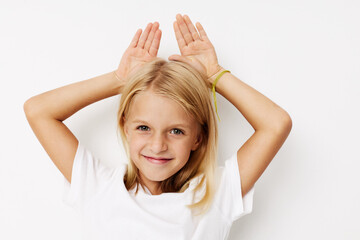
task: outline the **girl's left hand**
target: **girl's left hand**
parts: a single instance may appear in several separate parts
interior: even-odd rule
[[[192,66],[204,75],[210,83],[213,76],[223,68],[218,64],[218,62],[214,47],[208,38],[201,24],[197,22],[198,33],[191,21],[189,17],[185,14],[183,18],[180,14],[176,14],[176,20],[173,25],[176,37],[181,54],[181,56],[176,54],[169,56],[168,60],[182,61]]]
[[[157,57],[159,47],[161,38],[161,30],[159,29],[159,25],[158,21],[153,23],[155,24],[149,23],[141,36],[142,29],[138,29],[129,46],[124,53],[121,60],[117,70],[115,72],[121,81],[125,80],[131,72],[133,72],[140,67],[145,63],[152,60]]]

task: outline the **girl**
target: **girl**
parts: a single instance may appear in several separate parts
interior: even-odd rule
[[[181,55],[171,55],[168,61],[157,57],[161,34],[158,23],[149,23],[144,31],[138,30],[115,71],[49,91],[33,97],[25,102],[24,109],[30,126],[53,162],[65,177],[64,201],[82,212],[87,239],[226,239],[235,220],[252,211],[254,185],[281,147],[291,130],[292,122],[286,111],[224,69],[218,62],[214,48],[200,23],[194,26],[188,16],[177,14],[174,29]],[[128,164],[122,164],[115,168],[106,166],[79,142],[69,129],[63,124],[64,120],[86,106],[100,100],[122,93],[118,113],[118,126],[128,159]],[[249,122],[256,131],[230,158],[226,159],[224,167],[217,167],[217,121],[210,94],[215,87],[218,92],[234,105]]]

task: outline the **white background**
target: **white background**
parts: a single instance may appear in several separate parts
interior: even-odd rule
[[[27,123],[23,110],[23,104],[28,98],[46,91],[112,71],[118,66],[122,55],[138,28],[144,29],[148,22],[158,21],[163,32],[158,56],[165,58],[174,53],[179,53],[172,26],[176,13],[188,14],[194,23],[198,21],[202,23],[217,52],[219,63],[243,81],[258,90],[288,112],[293,120],[293,128],[287,140],[257,183],[255,189],[253,212],[234,222],[229,239],[261,240],[266,239],[360,239],[360,173],[359,141],[360,65],[360,5],[358,1],[264,1],[221,1],[197,0],[165,1],[0,1],[0,105],[1,109],[0,140],[0,239],[80,239],[79,219],[74,211],[62,203],[62,194],[64,178],[43,149]],[[116,135],[116,112],[120,96],[115,96],[90,105],[71,116],[65,123],[85,146],[107,163],[115,165],[122,161],[124,152],[120,140]],[[223,159],[229,156],[251,136],[253,129],[237,109],[217,93],[220,121],[219,158]]]

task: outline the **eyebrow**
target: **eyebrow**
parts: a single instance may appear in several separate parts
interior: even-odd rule
[[[171,124],[170,127],[180,127],[190,129],[190,126],[186,124],[180,123],[174,123],[176,124]],[[137,119],[136,119],[131,122],[133,123],[142,123],[148,125],[152,125],[147,122],[143,120]]]

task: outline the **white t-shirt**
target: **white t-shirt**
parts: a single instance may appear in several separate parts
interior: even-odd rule
[[[127,191],[123,179],[128,164],[121,164],[120,167],[112,168],[105,165],[79,142],[73,165],[71,186],[64,176],[64,183],[63,202],[77,210],[82,219],[84,239],[91,240],[113,240],[124,239],[131,240],[136,239],[145,240],[220,240],[227,239],[232,223],[236,220],[252,211],[254,187],[242,198],[240,179],[238,168],[236,152],[225,162],[225,167],[217,167],[218,189],[211,209],[202,217],[194,217],[185,205],[192,202],[192,191],[198,182],[199,178],[193,179],[188,188],[182,193],[163,193],[159,195],[151,195],[148,189],[144,190],[140,187],[136,196],[134,195],[135,189]]]

